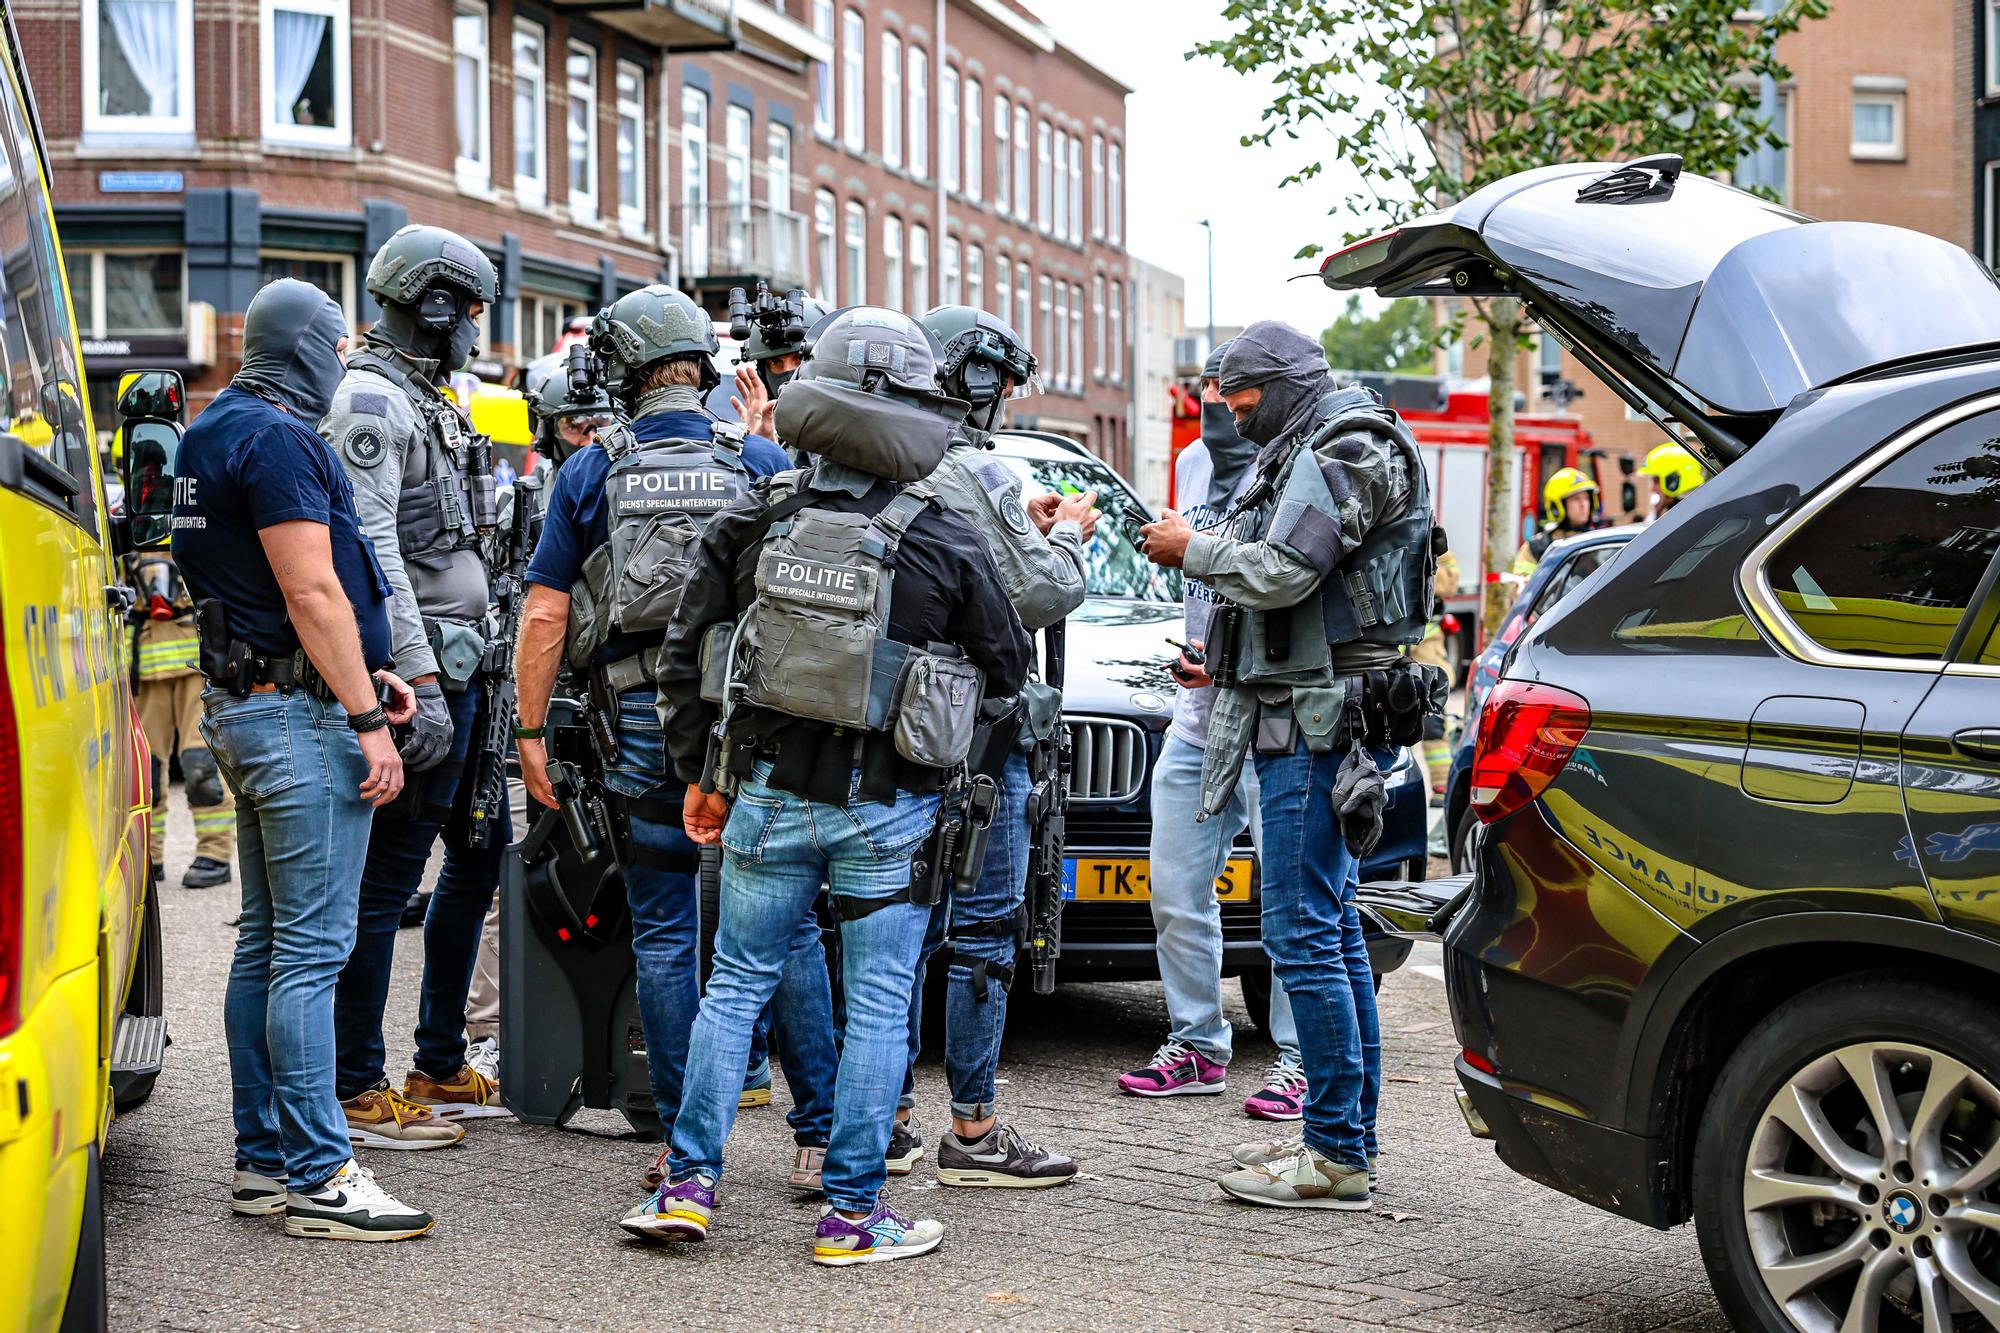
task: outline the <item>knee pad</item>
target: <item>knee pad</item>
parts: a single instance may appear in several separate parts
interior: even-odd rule
[[[207,748],[193,748],[181,751],[181,762],[187,799],[191,807],[208,808],[220,805],[223,800],[223,787],[220,772],[212,753]]]

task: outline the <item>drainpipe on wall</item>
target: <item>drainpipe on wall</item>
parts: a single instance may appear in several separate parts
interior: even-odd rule
[[[942,277],[944,248],[948,240],[949,223],[947,193],[941,168],[943,148],[933,131],[936,119],[934,125],[926,127],[926,138],[931,144],[931,162],[936,182],[936,250],[932,256],[933,272]],[[941,89],[943,83],[942,74],[947,62],[946,48],[947,40],[946,25],[948,0],[935,0],[935,57],[929,77],[934,90]],[[961,301],[963,297],[963,245],[961,251]],[[934,111],[938,106],[935,91],[929,103]]]

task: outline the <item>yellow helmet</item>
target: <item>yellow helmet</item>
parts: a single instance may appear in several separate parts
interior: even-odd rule
[[[1597,492],[1599,487],[1593,479],[1576,468],[1566,467],[1559,470],[1550,477],[1543,488],[1543,514],[1546,522],[1559,525],[1564,519],[1566,498],[1576,494]]]
[[[1706,470],[1695,456],[1684,446],[1675,442],[1667,442],[1656,447],[1648,453],[1639,471],[1655,479],[1665,496],[1679,499],[1706,481]]]

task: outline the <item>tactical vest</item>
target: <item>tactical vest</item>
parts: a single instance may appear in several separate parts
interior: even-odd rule
[[[695,548],[709,521],[748,490],[752,479],[743,462],[741,437],[720,431],[713,440],[675,439],[640,444],[626,427],[617,427],[603,443],[612,461],[605,484],[609,541],[587,557],[579,581],[572,587],[568,659],[573,668],[584,669],[613,634],[662,633],[679,603]]]
[[[475,434],[463,412],[409,365],[365,346],[348,357],[349,370],[359,369],[381,376],[406,398],[422,423],[425,448],[421,458],[406,457],[396,523],[398,544],[405,556],[476,549],[482,537],[497,521],[497,489],[491,470],[491,442]]]
[[[745,611],[731,665],[731,686],[740,703],[838,727],[892,733],[897,751],[911,763],[944,768],[963,762],[970,748],[983,688],[983,673],[949,646],[912,646],[889,637],[895,556],[912,521],[939,498],[925,482],[905,487],[874,517],[813,507],[811,494],[782,499],[756,558],[753,604]],[[773,493],[789,489],[780,479]]]

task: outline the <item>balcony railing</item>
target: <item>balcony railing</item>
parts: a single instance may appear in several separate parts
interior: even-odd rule
[[[557,12],[586,14],[635,37],[674,52],[736,50],[740,39],[735,0],[549,0]]]
[[[773,209],[767,201],[676,206],[673,210],[673,230],[681,248],[681,268],[684,281],[695,282],[725,278],[753,281],[762,277],[778,293],[793,287],[810,287],[808,259],[809,219],[803,214]]]

